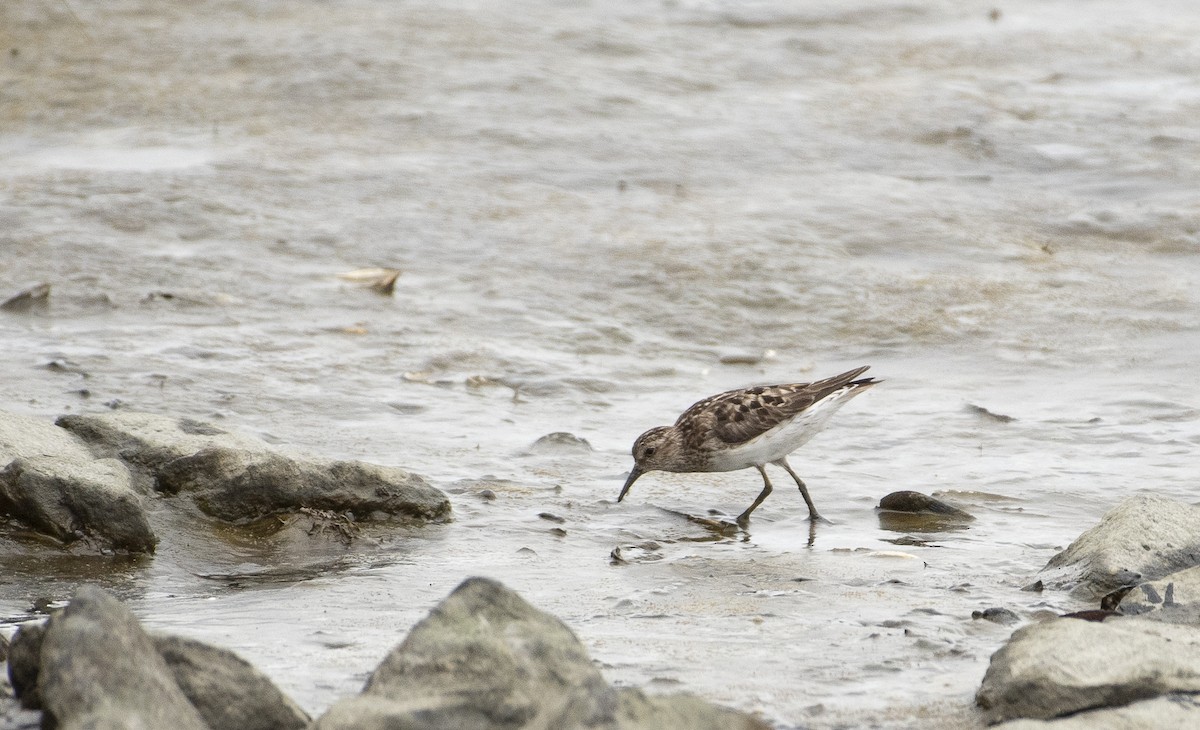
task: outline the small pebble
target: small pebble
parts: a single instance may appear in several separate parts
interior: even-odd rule
[[[1020,621],[1019,616],[1014,612],[1006,608],[1000,607],[993,607],[980,611],[972,611],[972,619],[981,619],[1000,624],[1008,625],[1016,623]]]
[[[882,498],[878,506],[879,510],[909,513],[930,514],[966,519],[974,519],[969,513],[945,502],[918,492],[905,490],[891,493]]]
[[[554,432],[538,438],[528,449],[532,453],[546,455],[556,454],[587,453],[593,451],[589,441],[567,432]]]

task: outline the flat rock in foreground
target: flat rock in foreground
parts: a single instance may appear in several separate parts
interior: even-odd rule
[[[1043,582],[1050,587],[1070,589],[1075,596],[1086,599],[1097,598],[1119,587],[1155,580],[1174,572],[1200,564],[1200,508],[1166,498],[1148,495],[1137,495],[1127,499],[1108,512],[1097,525],[1085,532],[1063,551],[1052,557],[1041,573]]]
[[[1200,628],[1128,618],[1111,619],[1102,623],[1065,618],[1027,626],[1015,631],[1007,644],[994,654],[975,699],[990,723],[1020,718],[1046,719],[1099,708],[1120,706],[1173,693],[1200,693]]]
[[[590,728],[675,730],[762,729],[768,727],[753,718],[689,697],[650,698],[635,690],[616,690],[606,683],[573,633],[561,621],[536,609],[501,584],[488,579],[472,578],[462,584],[411,631],[407,638],[387,656],[368,681],[362,694],[336,703],[314,726],[315,730],[361,730],[365,728],[403,728],[516,730],[520,728]]]
[[[132,552],[154,552],[157,538],[146,517],[142,496],[137,490],[129,470],[117,459],[96,458],[82,442],[64,430],[41,420],[0,412],[0,513],[14,517],[40,532],[68,544],[82,540],[100,549],[124,550]]]
[[[176,683],[212,730],[299,730],[308,726],[310,719],[298,705],[285,695],[263,674],[231,651],[187,638],[169,635],[152,635],[154,647],[166,662]]]
[[[64,610],[43,623],[22,626],[13,641],[18,651],[10,656],[9,670],[14,690],[25,708],[44,710],[43,727],[78,728],[190,728],[210,730],[300,730],[310,723],[306,714],[251,665],[229,651],[181,637],[147,634],[129,610],[112,596],[95,587],[83,587]]]
[[[41,646],[38,676],[38,687],[44,712],[52,716],[61,730],[77,728],[173,728],[179,730],[207,730],[207,725],[174,681],[167,665],[130,611],[117,600],[98,588],[84,586],[68,606],[49,620]]]

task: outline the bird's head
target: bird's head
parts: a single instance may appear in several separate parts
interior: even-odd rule
[[[618,503],[622,500],[636,480],[644,473],[655,470],[674,471],[684,471],[682,442],[679,433],[675,428],[663,426],[650,429],[637,438],[632,449],[634,460],[634,466],[618,498]]]

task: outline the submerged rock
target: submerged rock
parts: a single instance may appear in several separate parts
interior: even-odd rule
[[[990,724],[1016,718],[1046,719],[1104,707],[1115,707],[1176,692],[1200,693],[1200,628],[1120,618],[1103,622],[1058,619],[1026,626],[1014,632],[1008,643],[994,654],[975,699]]]
[[[1013,611],[1009,609],[1001,607],[992,607],[979,611],[972,611],[972,618],[978,620],[986,620],[995,623],[1007,625],[1015,624],[1020,622],[1020,617]]]
[[[47,307],[51,291],[51,285],[47,283],[39,283],[14,294],[0,302],[0,310],[12,312],[26,312],[36,309],[43,309]]]
[[[363,728],[487,728],[497,730],[533,727],[555,728],[653,728],[657,730],[767,727],[753,718],[688,697],[650,698],[635,690],[616,690],[606,683],[573,633],[559,620],[536,609],[503,585],[489,579],[473,578],[464,582],[409,633],[408,637],[383,660],[359,696],[340,701],[315,723],[315,730],[359,730]]]
[[[587,440],[567,432],[552,432],[537,439],[529,448],[529,453],[540,455],[562,455],[590,453],[594,450]]]
[[[939,533],[965,530],[974,517],[968,513],[948,503],[914,491],[900,491],[889,494],[882,498],[877,508],[877,515],[881,529],[894,532],[915,533]],[[923,544],[921,540],[915,544]]]
[[[97,459],[83,443],[66,431],[44,421],[0,412],[0,512],[16,518],[36,530],[66,543],[85,540],[99,549],[153,552],[158,541],[146,517],[143,501],[127,468],[116,459]]]
[[[877,509],[883,511],[928,514],[953,517],[972,521],[974,517],[967,512],[946,502],[915,491],[898,491],[889,494],[882,498]]]
[[[1097,598],[1117,588],[1159,579],[1173,572],[1200,565],[1200,508],[1163,497],[1147,495],[1137,495],[1127,499],[1104,515],[1098,524],[1081,535],[1064,550],[1052,557],[1040,574],[1043,581],[1049,587],[1071,590],[1078,597],[1089,599]]]

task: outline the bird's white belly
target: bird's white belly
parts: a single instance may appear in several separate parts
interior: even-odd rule
[[[771,463],[788,455],[803,445],[822,429],[831,415],[841,407],[849,398],[835,395],[815,404],[792,419],[748,441],[710,454],[709,467],[710,471],[731,471]]]

